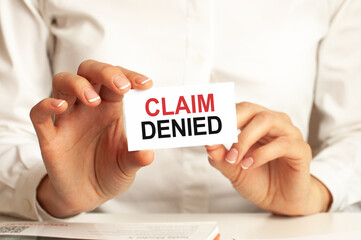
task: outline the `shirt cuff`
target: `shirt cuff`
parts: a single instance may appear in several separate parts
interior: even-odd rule
[[[32,166],[25,171],[23,173],[19,178],[16,184],[15,191],[14,208],[12,209],[16,209],[16,213],[22,217],[34,220],[42,220],[37,210],[36,205],[36,191],[39,184],[43,178],[46,174],[45,166],[41,163],[37,163]]]
[[[67,218],[56,218],[47,213],[40,205],[37,200],[36,202],[36,211],[38,215],[40,220],[42,221],[53,222],[58,222],[71,221],[75,220],[80,216],[81,216],[86,213],[81,213],[71,217]]]
[[[345,189],[342,183],[337,176],[338,167],[333,166],[330,162],[322,161],[316,161],[311,161],[311,166],[310,171],[312,176],[313,176],[323,183],[327,187],[330,192],[332,196],[332,202],[330,207],[328,211],[331,212],[341,211],[344,207],[344,203],[343,198],[345,195]]]
[[[56,218],[52,216],[43,209],[40,205],[37,200],[36,195],[37,188],[40,183],[47,173],[45,167],[42,163],[34,165],[30,168],[25,171],[19,179],[16,186],[14,204],[15,204],[14,209],[16,209],[17,215],[26,218],[34,220],[43,221],[59,222],[60,221],[70,221],[83,214],[81,214],[68,218]]]

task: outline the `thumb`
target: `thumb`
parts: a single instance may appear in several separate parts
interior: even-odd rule
[[[56,134],[56,130],[52,118],[52,114],[61,114],[66,110],[68,106],[66,101],[60,99],[46,98],[41,101],[32,108],[30,112],[30,117],[38,137],[40,145],[46,142],[50,142],[54,138]]]
[[[209,160],[210,164],[218,170],[226,177],[231,180],[231,182],[235,180],[242,169],[240,165],[231,163],[230,162],[226,160],[227,154],[230,154],[226,147],[224,145],[218,144],[216,145],[206,146],[207,154],[208,152]]]
[[[118,160],[119,165],[120,169],[123,173],[129,177],[135,175],[137,171],[141,168],[149,165],[154,161],[155,155],[153,150],[144,150],[140,151],[126,152],[125,156],[121,159]]]

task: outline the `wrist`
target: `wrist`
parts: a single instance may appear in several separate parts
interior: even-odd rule
[[[322,212],[327,212],[329,209],[332,203],[332,196],[330,192],[326,186],[320,181],[316,178],[312,176],[311,177],[311,188],[308,206],[308,210],[309,214],[317,213]]]
[[[47,174],[39,184],[36,194],[37,200],[40,206],[49,214],[54,217],[59,218],[64,218],[71,217],[83,212],[81,209],[74,206],[72,207],[65,203],[59,195],[52,184]]]

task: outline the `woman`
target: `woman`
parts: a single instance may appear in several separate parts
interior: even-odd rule
[[[0,157],[3,167],[1,171],[1,212],[35,219],[64,218],[95,209],[106,212],[251,212],[264,210],[287,215],[304,215],[327,211],[342,211],[360,207],[361,193],[358,186],[361,181],[360,172],[361,116],[358,112],[361,102],[358,92],[361,74],[361,31],[361,3],[357,1],[235,1],[122,1],[41,1],[35,2],[2,0],[1,5],[1,75],[2,83]],[[240,132],[238,142],[227,148],[222,145],[153,151],[128,152],[123,126],[122,97],[132,88],[146,91],[154,85],[167,86],[224,81],[233,81],[236,87],[237,121]],[[26,117],[29,110],[37,135],[36,139],[30,122]],[[315,140],[313,155],[307,139]],[[56,115],[54,123],[50,117]]]

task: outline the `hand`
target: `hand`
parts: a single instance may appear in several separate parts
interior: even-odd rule
[[[78,69],[78,75],[67,73],[60,73],[55,76],[53,82],[53,94],[56,99],[46,98],[32,108],[30,115],[38,137],[43,158],[48,174],[39,185],[37,191],[37,198],[39,203],[47,212],[56,217],[67,217],[82,212],[92,210],[104,202],[126,191],[131,184],[137,171],[142,167],[150,164],[154,158],[154,152],[150,150],[134,152],[127,152],[127,141],[123,124],[122,101],[123,96],[130,88],[145,90],[152,87],[152,81],[142,75],[120,67],[89,60],[82,63]],[[51,117],[56,114],[54,123]]]
[[[312,158],[311,148],[303,139],[301,132],[293,125],[290,119],[286,114],[272,111],[257,105],[245,102],[237,104],[237,124],[241,132],[238,137],[238,143],[233,144],[229,151],[222,145],[206,146],[209,156],[211,165],[221,171],[231,182],[240,195],[262,208],[275,213],[289,215],[306,215],[327,210],[332,200],[329,192],[325,186],[315,178],[310,175],[310,162]]]

